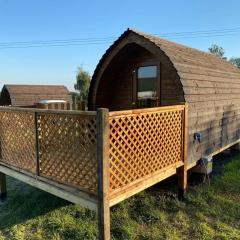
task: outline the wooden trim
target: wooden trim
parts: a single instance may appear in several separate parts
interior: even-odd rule
[[[160,105],[160,97],[161,99],[160,92],[160,62],[158,61],[147,61],[147,60],[142,63],[137,64],[134,70],[134,75],[133,94],[135,97],[135,107],[133,108],[138,108],[139,110],[138,101],[137,93],[138,91],[138,69],[142,67],[155,66],[156,66],[157,70],[156,83],[157,99],[156,106],[159,107]]]
[[[167,106],[161,107],[149,108],[137,109],[129,110],[119,111],[115,111],[109,112],[109,117],[121,117],[125,115],[136,114],[140,114],[156,112],[160,112],[176,110],[182,110],[186,107],[183,105],[176,105],[172,106]]]
[[[240,139],[237,140],[229,144],[222,148],[221,148],[218,150],[214,152],[209,155],[206,156],[212,157],[231,147],[235,145],[236,144],[240,143]],[[191,163],[188,163],[187,169],[189,170],[190,169],[194,167],[198,164],[198,161],[195,161]]]
[[[181,161],[178,165],[175,164],[172,166],[154,173],[154,174],[145,177],[131,184],[130,184],[116,193],[113,193],[110,197],[110,207],[111,207],[128,198],[140,192],[169,177],[177,173],[176,172],[177,167],[183,166]]]
[[[15,107],[0,107],[0,112],[6,112],[4,111],[11,112],[35,112],[39,113],[54,114],[60,114],[77,115],[96,116],[96,111],[85,111],[67,110],[62,110],[44,109],[29,108]]]
[[[133,75],[132,78],[132,82],[133,80],[132,85],[132,109],[136,109],[137,107],[137,73],[136,69],[134,69],[132,75]]]
[[[157,103],[159,107],[162,105],[162,66],[161,62],[158,63],[158,67],[157,71],[158,71],[157,75],[158,75],[157,85],[158,91],[157,89],[158,93],[158,96],[159,100],[158,98],[158,103]]]
[[[222,148],[214,152],[209,155],[208,156],[212,157],[217,154],[225,150],[238,143],[240,143],[240,139],[238,139],[238,140],[234,142],[229,144]]]
[[[110,184],[109,181],[109,167],[110,169],[109,162],[109,114],[108,109],[103,109],[99,108],[101,109],[97,109],[97,149],[98,181],[98,216],[99,238],[101,240],[110,240],[110,214],[109,193]]]
[[[198,161],[194,161],[196,162],[188,163],[187,168],[188,170],[194,167],[198,164]]]
[[[82,192],[91,198],[97,199],[97,193],[93,192],[91,192],[88,190],[80,186],[70,185],[69,183],[65,183],[47,176],[38,176],[34,173],[29,172],[31,171],[25,170],[23,169],[9,164],[2,161],[4,160],[0,159],[0,165],[4,166],[13,170],[24,174],[34,178],[39,179],[39,180],[47,183],[49,182],[54,185],[58,185],[59,184],[62,188],[66,189],[70,188],[71,189],[76,189],[76,191],[78,191]]]
[[[0,167],[0,172],[26,183],[32,186],[52,194],[56,196],[76,204],[79,204],[84,207],[97,211],[98,202],[96,198],[92,195],[86,193],[75,188],[69,187],[65,185],[57,183],[53,181],[45,179],[29,173],[25,173],[11,169],[11,168],[4,166],[3,166],[1,162]]]
[[[152,178],[153,177],[160,175],[165,172],[169,170],[170,169],[174,168],[176,169],[182,166],[183,166],[183,162],[181,161],[177,163],[175,163],[164,168],[154,172],[150,174],[136,180],[122,187],[115,190],[111,190],[110,195],[110,199],[114,198],[117,195],[119,195],[128,191],[128,189],[138,185],[138,184],[143,183],[141,184],[145,185],[145,181]]]

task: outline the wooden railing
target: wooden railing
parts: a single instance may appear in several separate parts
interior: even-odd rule
[[[110,134],[110,199],[115,203],[139,191],[139,185],[141,189],[155,183],[154,177],[158,177],[167,171],[174,169],[174,171],[179,167],[184,165],[184,146],[185,142],[184,138],[185,124],[185,105],[179,105],[181,106],[165,107],[127,111],[113,112],[109,112]]]
[[[4,107],[0,109],[0,136],[1,148],[0,155],[3,162],[38,175],[71,185],[82,188],[88,191],[97,193],[97,128],[96,124],[97,112],[65,111],[31,109],[9,108]],[[184,147],[185,105],[176,106],[113,112],[107,113],[107,119],[105,124],[109,128],[107,140],[110,148],[105,153],[109,159],[109,173],[110,177],[109,186],[109,191],[112,197],[126,191],[128,187],[143,181],[157,173],[170,168],[175,169],[184,164]]]
[[[32,109],[6,108],[0,108],[0,140],[1,144],[0,155],[2,162],[37,175],[44,177],[77,187],[86,191],[96,194],[97,188],[97,173],[96,150],[96,112],[64,111],[52,111]]]
[[[57,183],[72,187],[74,190],[70,198],[63,190],[59,191],[59,186],[51,190],[46,185],[41,188],[73,202],[80,203],[98,211],[100,239],[109,239],[110,207],[129,197],[178,172],[180,188],[186,189],[187,159],[187,108],[184,104],[179,106],[164,107],[113,112],[108,113],[108,109],[99,109],[93,112],[85,111],[69,111],[34,109],[18,108],[0,108],[0,170],[5,173],[18,178],[40,188],[39,181],[49,184]],[[76,200],[75,189],[82,192]],[[31,180],[26,180],[29,174]],[[18,172],[25,175],[17,175]],[[0,186],[0,190],[5,188]]]

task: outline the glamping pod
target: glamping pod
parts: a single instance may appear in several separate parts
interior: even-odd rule
[[[73,111],[31,108],[0,107],[0,199],[5,199],[7,195],[6,182],[6,174],[50,193],[98,212],[99,240],[110,240],[110,208],[122,201],[147,188],[175,174],[178,176],[178,191],[180,200],[184,195],[187,185],[187,170],[195,165],[201,158],[206,161],[213,155],[240,141],[240,71],[225,61],[206,53],[129,29],[107,50],[96,69],[90,85],[88,105],[89,111]],[[10,98],[8,104],[18,106],[35,104],[41,100],[64,100],[69,96],[65,87],[39,87],[13,86],[5,85],[1,98]]]
[[[189,105],[188,130],[189,134],[188,159],[188,167],[194,166],[198,160],[204,157],[213,155],[237,143],[240,138],[240,71],[228,62],[210,54],[153,36],[130,29],[127,29],[120,37],[105,53],[97,66],[92,79],[89,93],[88,106],[90,110],[94,110],[100,107],[108,108],[112,111],[159,106],[175,105],[185,102]]]
[[[4,85],[0,96],[0,106],[13,106],[20,107],[18,106],[25,107],[30,107],[34,106],[39,102],[43,100],[63,100],[70,103],[72,102],[72,99],[70,93],[66,87],[65,86],[49,85]]]

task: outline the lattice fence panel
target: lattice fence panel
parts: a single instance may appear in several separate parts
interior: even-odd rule
[[[180,110],[159,111],[146,113],[130,114],[122,116],[110,116],[110,191],[113,192],[124,187],[133,182],[167,167],[183,161],[182,147],[183,145],[183,121],[184,111],[180,109]]]
[[[97,185],[97,172],[96,149],[96,115],[81,115],[57,114],[39,113],[38,116],[39,151],[40,175],[74,186],[92,193],[96,193]]]
[[[8,164],[33,173],[36,173],[37,169],[36,154],[36,141],[35,134],[36,130],[35,125],[35,117],[34,113],[30,112],[10,112],[0,111],[0,133],[1,161]]]

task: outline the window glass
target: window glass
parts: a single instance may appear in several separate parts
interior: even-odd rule
[[[138,68],[138,78],[153,78],[155,77],[156,79],[157,75],[157,66],[144,66],[146,67],[142,67]]]
[[[157,83],[157,66],[146,66],[138,68],[137,76],[138,76],[138,98],[151,98],[156,97]]]

